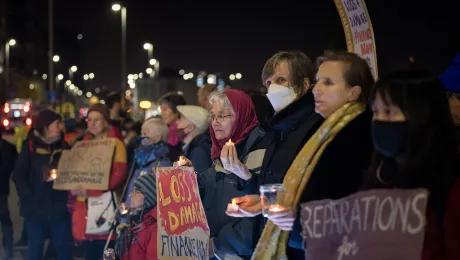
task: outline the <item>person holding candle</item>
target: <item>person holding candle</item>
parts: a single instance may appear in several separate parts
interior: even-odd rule
[[[183,152],[183,156],[190,160],[194,167],[196,172],[200,173],[208,169],[212,165],[211,154],[211,141],[208,129],[209,129],[209,124],[208,111],[202,107],[189,105],[184,105],[182,106],[177,106],[177,110],[180,112],[181,116],[178,122],[176,131],[177,135],[181,141],[184,144],[182,148]]]
[[[115,138],[115,149],[112,164],[109,182],[109,191],[117,191],[122,188],[127,176],[127,162],[126,149],[123,142],[119,137],[115,128],[110,125],[110,115],[106,106],[99,103],[91,106],[88,112],[88,133],[83,140],[92,140],[108,138]],[[102,195],[105,191],[87,190],[72,190],[72,195],[77,196],[74,206],[72,216],[72,230],[73,236],[76,241],[84,241],[85,251],[85,260],[96,260],[101,258],[108,235],[89,235],[85,234],[88,208],[87,201],[87,197],[97,197]],[[112,241],[116,240],[114,235],[111,238]]]
[[[54,169],[57,169],[58,162],[63,149],[70,149],[69,145],[63,140],[64,129],[61,116],[53,110],[46,109],[39,112],[33,121],[33,125],[31,129],[31,134],[26,140],[23,145],[16,162],[13,173],[13,181],[15,182],[18,195],[20,199],[20,213],[24,218],[28,236],[28,259],[42,259],[44,244],[47,235],[50,235],[56,254],[57,259],[67,260],[71,259],[69,243],[69,238],[71,233],[70,220],[70,216],[67,210],[67,203],[68,193],[64,191],[53,190],[53,183],[54,179],[50,177]]]
[[[254,259],[290,258],[295,259],[304,259],[304,254],[301,235],[301,227],[298,216],[297,208],[300,203],[313,200],[328,199],[338,199],[357,191],[362,181],[362,176],[369,163],[372,146],[370,127],[372,115],[367,106],[370,91],[374,83],[373,75],[366,61],[355,54],[346,52],[335,52],[329,51],[319,59],[319,68],[316,76],[317,82],[312,90],[315,101],[315,111],[323,117],[325,121],[303,147],[298,154],[285,175],[283,182],[285,190],[278,199],[279,204],[286,209],[278,213],[268,213],[268,221],[253,256]],[[241,216],[260,214],[262,209],[258,195],[237,198]]]
[[[226,215],[225,211],[232,198],[250,194],[255,191],[255,187],[249,186],[239,191],[233,184],[243,178],[249,178],[261,165],[265,147],[262,141],[264,133],[258,126],[259,125],[253,105],[249,96],[240,90],[225,90],[211,93],[210,98],[212,109],[209,115],[211,123],[211,129],[210,133],[212,142],[211,157],[214,162],[213,166],[206,171],[198,174],[198,181],[203,197],[203,204],[211,232],[210,251],[217,255],[223,254],[236,255],[244,259],[249,259],[254,249],[253,241],[254,231],[253,221],[248,218],[232,218]]]
[[[161,119],[153,118],[144,122],[142,126],[142,130],[139,147],[135,149],[134,156],[135,169],[127,185],[125,198],[123,198],[123,202],[129,205],[130,203],[130,194],[133,188],[134,181],[140,176],[147,173],[154,174],[155,167],[167,167],[172,166],[172,162],[168,159],[169,147],[167,143],[168,128],[164,122]],[[156,193],[156,188],[154,185],[152,188]]]

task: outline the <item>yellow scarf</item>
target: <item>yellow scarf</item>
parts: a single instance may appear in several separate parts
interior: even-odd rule
[[[304,146],[298,154],[288,170],[283,181],[286,192],[277,198],[278,203],[286,207],[297,208],[302,193],[324,150],[335,137],[345,126],[359,115],[365,111],[365,104],[355,102],[346,104],[334,112],[320,127]],[[289,237],[290,232],[281,230],[269,220],[254,252],[252,259],[256,260],[287,259],[286,252],[286,247]]]

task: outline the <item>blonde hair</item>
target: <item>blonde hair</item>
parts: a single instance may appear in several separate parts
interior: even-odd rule
[[[156,118],[152,118],[150,119],[149,119],[143,123],[142,127],[154,127],[155,131],[159,133],[162,137],[163,142],[167,142],[168,138],[168,126],[164,123],[162,119]]]

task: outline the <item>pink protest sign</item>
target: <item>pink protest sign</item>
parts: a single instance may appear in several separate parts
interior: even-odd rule
[[[335,260],[402,259],[421,259],[425,224],[425,215],[428,197],[428,193],[424,189],[404,190],[373,190],[356,193],[339,200],[325,200],[308,202],[301,205],[301,222],[307,259]]]

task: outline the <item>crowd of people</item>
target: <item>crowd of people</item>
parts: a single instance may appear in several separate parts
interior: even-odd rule
[[[198,106],[188,105],[179,93],[169,93],[159,99],[161,117],[148,119],[141,124],[126,118],[123,112],[126,100],[118,93],[106,98],[106,105],[97,104],[90,107],[86,120],[71,127],[65,125],[60,115],[49,109],[40,111],[19,152],[3,137],[1,144],[1,161],[0,218],[8,260],[13,257],[12,226],[7,206],[10,172],[20,199],[20,209],[27,233],[29,259],[42,259],[45,239],[50,238],[57,260],[72,259],[69,238],[83,245],[85,260],[102,259],[105,247],[112,248],[119,259],[157,259],[157,205],[155,171],[156,167],[171,167],[181,155],[196,172],[202,202],[210,230],[209,253],[211,259],[304,259],[309,248],[302,235],[299,207],[302,203],[326,199],[339,199],[363,190],[380,189],[406,189],[423,188],[429,191],[422,259],[460,259],[457,247],[460,243],[460,175],[460,126],[460,55],[456,57],[452,65],[440,76],[423,71],[396,71],[375,80],[367,62],[354,53],[329,51],[318,59],[317,66],[301,51],[278,52],[265,63],[261,77],[269,92],[265,95],[250,95],[235,89],[217,90],[216,85],[206,85],[198,90]],[[128,212],[119,222],[115,235],[94,235],[85,233],[88,210],[88,198],[102,196],[102,191],[78,189],[69,192],[54,190],[50,170],[56,168],[61,152],[81,140],[112,138],[116,140],[108,190],[120,197]],[[280,198],[285,210],[264,217],[259,188],[266,184],[283,184],[286,196]],[[238,205],[238,211],[227,211],[227,206],[233,199]]]

